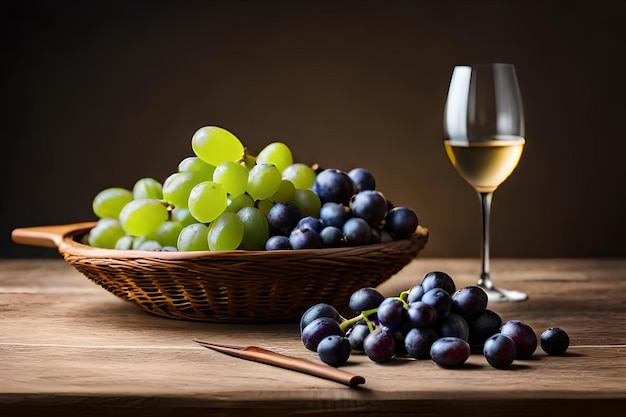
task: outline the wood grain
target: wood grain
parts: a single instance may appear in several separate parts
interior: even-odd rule
[[[363,356],[353,355],[344,369],[364,376],[368,382],[355,390],[330,381],[213,352],[193,342],[194,338],[238,345],[256,345],[299,358],[318,360],[300,344],[297,324],[237,325],[190,322],[152,316],[117,298],[91,282],[61,260],[0,260],[0,416],[47,415],[139,416],[244,415],[273,416],[290,415],[361,416],[404,415],[532,415],[621,415],[626,402],[626,260],[614,259],[494,259],[491,272],[500,285],[529,293],[529,300],[522,303],[503,303],[489,305],[505,319],[522,319],[531,325],[538,334],[550,325],[566,328],[572,341],[566,356],[548,356],[538,350],[531,360],[516,361],[511,369],[503,371],[490,367],[482,356],[474,353],[462,369],[442,369],[430,361],[398,359],[388,364],[376,364]],[[442,270],[451,274],[459,287],[474,284],[479,265],[474,259],[418,259],[379,287],[386,295],[393,295],[421,281],[427,271]]]

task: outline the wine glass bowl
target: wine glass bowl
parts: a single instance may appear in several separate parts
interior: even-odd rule
[[[524,122],[521,95],[514,66],[510,64],[497,63],[491,64],[455,66],[452,74],[444,112],[444,147],[450,162],[457,171],[477,192],[480,198],[482,214],[482,270],[478,283],[488,294],[491,301],[521,301],[526,299],[527,295],[518,291],[504,290],[494,286],[490,275],[489,256],[490,212],[493,193],[514,171],[521,157],[525,145]]]

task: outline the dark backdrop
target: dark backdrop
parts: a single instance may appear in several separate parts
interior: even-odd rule
[[[358,165],[368,168],[377,176],[379,187],[394,203],[412,206],[432,235],[423,256],[478,256],[480,228],[479,199],[448,163],[442,145],[442,110],[453,65],[483,60],[515,63],[526,110],[527,145],[519,167],[495,194],[492,215],[492,255],[506,257],[547,257],[626,256],[625,232],[626,194],[624,167],[626,159],[624,48],[626,37],[626,9],[623,2],[469,1],[128,1],[4,1],[1,9],[2,77],[0,204],[0,257],[59,256],[54,250],[17,246],[10,241],[10,231],[18,227],[92,220],[91,200],[98,191],[109,186],[132,186],[135,180],[148,175],[163,181],[191,151],[190,137],[201,125],[219,125],[233,131],[253,153],[275,139],[289,143],[298,161],[348,170]]]

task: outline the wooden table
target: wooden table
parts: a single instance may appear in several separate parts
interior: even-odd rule
[[[188,322],[152,316],[96,286],[59,259],[47,260],[0,260],[0,417],[36,415],[47,416],[224,416],[228,415],[277,416],[288,415],[361,416],[453,415],[503,416],[574,415],[604,416],[623,415],[626,403],[626,260],[559,259],[492,260],[492,273],[501,285],[528,292],[530,298],[527,302],[490,304],[505,320],[520,319],[531,325],[538,335],[549,326],[566,328],[572,341],[566,356],[548,356],[539,349],[531,360],[516,361],[508,371],[491,368],[481,354],[473,354],[462,369],[442,369],[432,362],[398,359],[386,364],[377,364],[362,356],[353,355],[344,369],[363,375],[367,383],[355,389],[308,375],[234,358],[204,348],[191,341],[195,338],[234,344],[255,344],[293,356],[317,361],[316,355],[301,346],[297,324],[233,325]],[[379,288],[389,296],[420,282],[426,272],[439,269],[452,275],[458,286],[473,285],[479,265],[476,259],[418,259]]]

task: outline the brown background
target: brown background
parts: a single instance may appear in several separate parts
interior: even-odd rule
[[[484,60],[515,63],[526,109],[527,145],[519,167],[495,194],[492,216],[492,256],[539,257],[626,256],[626,192],[624,168],[626,157],[624,47],[626,39],[626,9],[623,2],[471,1],[238,1],[206,2],[194,1],[56,2],[10,1],[1,5],[2,87],[0,189],[0,257],[58,256],[54,250],[18,246],[10,242],[10,231],[17,227],[92,220],[91,200],[98,191],[109,186],[130,186],[143,175],[163,180],[191,150],[190,139],[196,128],[211,124],[229,128],[255,153],[275,139],[288,143],[298,161],[348,170],[361,165],[375,173],[380,188],[395,204],[411,205],[432,234],[423,256],[479,256],[480,216],[478,198],[447,162],[442,145],[442,113],[452,66]]]

